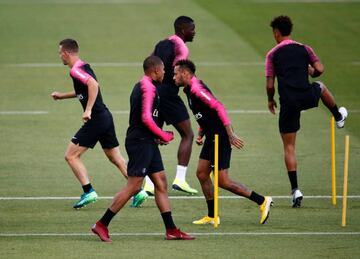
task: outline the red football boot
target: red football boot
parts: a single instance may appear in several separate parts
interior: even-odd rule
[[[168,240],[191,240],[195,239],[195,237],[188,234],[184,232],[180,231],[180,229],[167,229],[165,239]]]
[[[95,223],[91,229],[94,234],[98,235],[101,240],[105,242],[112,242],[112,241],[109,236],[108,229],[106,226],[99,221]]]

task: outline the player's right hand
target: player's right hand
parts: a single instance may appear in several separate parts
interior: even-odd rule
[[[166,142],[160,139],[155,139],[155,143],[156,143],[160,145],[166,145],[170,143],[168,142]]]
[[[58,100],[61,99],[61,96],[59,92],[55,91],[52,93],[51,94],[51,95],[54,100]]]
[[[86,110],[85,110],[82,116],[82,119],[84,123],[91,119],[91,109],[90,111]]]

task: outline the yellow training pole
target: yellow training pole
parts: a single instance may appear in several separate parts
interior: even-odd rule
[[[335,207],[336,203],[336,172],[335,153],[335,120],[333,116],[331,118],[330,129],[331,127],[331,172],[332,182],[331,180],[332,186],[332,203]]]
[[[218,226],[218,159],[219,143],[218,134],[215,134],[214,153],[214,228],[217,228]]]
[[[342,217],[342,222],[341,226],[344,227],[346,226],[346,218],[347,202],[347,198],[348,180],[348,171],[349,153],[349,137],[347,134],[345,137],[345,149],[344,168],[344,177],[343,194],[343,198]]]

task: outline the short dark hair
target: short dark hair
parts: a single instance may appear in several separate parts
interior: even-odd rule
[[[271,21],[270,25],[273,29],[278,29],[280,32],[282,36],[288,36],[291,34],[293,25],[291,20],[290,17],[281,15],[281,16],[276,17]]]
[[[193,74],[195,74],[196,68],[195,64],[191,61],[187,59],[182,59],[184,60],[180,60],[175,63],[175,66],[179,66],[181,69],[185,69],[192,73]]]
[[[162,64],[163,63],[161,59],[159,57],[152,55],[151,55],[144,60],[143,64],[143,68],[144,72],[148,72],[149,70],[154,68]]]
[[[179,16],[174,22],[174,27],[175,31],[177,31],[182,28],[183,25],[185,24],[189,24],[194,22],[193,19],[187,16]]]
[[[61,45],[63,49],[70,52],[77,53],[79,51],[79,47],[77,41],[73,39],[68,38],[68,39],[61,40],[59,43],[60,47]]]

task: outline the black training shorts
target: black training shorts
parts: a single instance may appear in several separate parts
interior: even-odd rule
[[[321,89],[319,83],[315,82],[311,84],[310,88],[304,91],[296,90],[286,91],[286,96],[280,98],[280,108],[279,125],[279,129],[281,133],[290,133],[297,132],[300,128],[300,115],[302,110],[306,110],[312,108],[317,107],[321,94]]]
[[[99,141],[103,149],[110,149],[119,146],[119,143],[116,136],[114,123],[112,116],[110,112],[106,110],[98,114],[92,116],[92,118],[85,123],[82,126],[71,140],[71,142],[75,144],[79,144],[80,146],[90,148],[94,148],[97,142]]]
[[[167,125],[172,124],[170,125],[175,125],[181,122],[189,119],[189,115],[184,103],[178,94],[179,88],[172,84],[162,84],[158,87],[158,91],[160,98],[160,112],[165,121]]]
[[[128,176],[144,177],[150,174],[162,171],[164,171],[164,168],[160,152],[158,146],[155,142],[143,141],[125,140],[125,145],[128,156],[128,164],[127,166]]]
[[[231,153],[232,149],[227,135],[226,133],[224,134],[220,134],[219,136],[218,167],[219,170],[222,170],[230,168]],[[202,159],[210,161],[213,166],[214,164],[214,135],[210,136],[206,136],[199,158]]]

